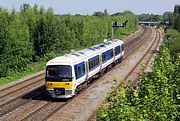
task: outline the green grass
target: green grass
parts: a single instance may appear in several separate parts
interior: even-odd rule
[[[53,58],[59,55],[62,55],[68,52],[66,51],[61,52],[60,54],[50,53],[47,54],[37,62],[33,63],[30,63],[29,66],[28,64],[26,68],[19,72],[11,70],[12,71],[9,71],[8,75],[5,77],[0,78],[0,86],[2,86],[12,82],[17,81],[17,80],[27,76],[31,75],[40,71],[45,70],[45,66],[46,62],[52,58]]]
[[[8,76],[6,77],[0,78],[0,84],[1,86],[11,82],[15,81],[19,79],[27,76],[33,74],[42,70],[44,70],[45,66],[45,62],[37,62],[35,63],[29,64],[25,70],[20,72],[17,72],[13,71],[9,72]]]

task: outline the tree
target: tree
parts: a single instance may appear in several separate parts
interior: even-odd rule
[[[180,5],[175,5],[174,10],[175,15],[176,14],[180,14]]]
[[[99,11],[95,12],[94,12],[93,16],[104,16],[104,13]]]
[[[179,31],[180,31],[180,5],[175,5],[174,10],[174,28]]]
[[[0,20],[0,77],[2,77],[6,76],[7,71],[6,62],[4,59],[4,55],[5,57],[7,53],[6,52],[6,48],[9,43],[8,40],[8,32],[9,16],[7,10],[3,9],[0,8],[0,17],[1,15]]]
[[[109,16],[109,14],[106,8],[104,11],[104,15],[107,16]]]
[[[162,21],[162,16],[161,15],[147,14],[140,14],[142,15],[138,15],[139,19],[139,21]]]
[[[176,14],[174,17],[174,28],[180,32],[180,14]]]
[[[1,65],[1,67],[3,66],[3,72],[1,72],[1,76],[5,76],[12,70],[20,70],[25,68],[28,63],[30,63],[30,62],[32,58],[32,45],[29,40],[29,34],[28,27],[23,21],[17,13],[13,12],[10,17],[11,18],[8,24],[7,29],[4,34],[5,37],[2,39],[5,41],[5,45],[7,45],[3,48],[3,52],[1,55],[1,60],[0,60],[3,65]]]
[[[174,24],[174,17],[172,12],[166,11],[168,12],[163,13],[163,21],[166,25],[173,26]]]

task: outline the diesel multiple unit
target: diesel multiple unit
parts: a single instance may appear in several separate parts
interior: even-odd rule
[[[55,98],[69,98],[76,94],[82,88],[93,79],[102,74],[110,68],[110,67],[118,62],[120,62],[124,54],[124,52],[123,41],[115,39],[116,40],[107,41],[89,48],[84,49],[79,51],[73,51],[70,53],[63,56],[57,57],[47,62],[46,67],[46,71],[45,82],[46,88],[51,96]]]

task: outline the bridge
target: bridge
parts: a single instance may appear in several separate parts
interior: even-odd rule
[[[156,22],[148,21],[139,21],[139,23],[138,21],[139,25],[145,25],[152,26],[160,24],[161,21],[154,21]]]

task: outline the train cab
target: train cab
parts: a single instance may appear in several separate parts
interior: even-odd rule
[[[52,64],[53,63],[51,59],[51,62],[48,62],[46,68],[45,83],[46,89],[53,98],[68,98],[73,96],[74,95],[73,88],[74,85],[73,85],[75,77],[74,70],[73,72],[74,68],[72,65],[68,65]],[[58,59],[57,57],[56,59]],[[59,60],[61,60],[60,58]],[[55,59],[54,60],[55,62]]]

